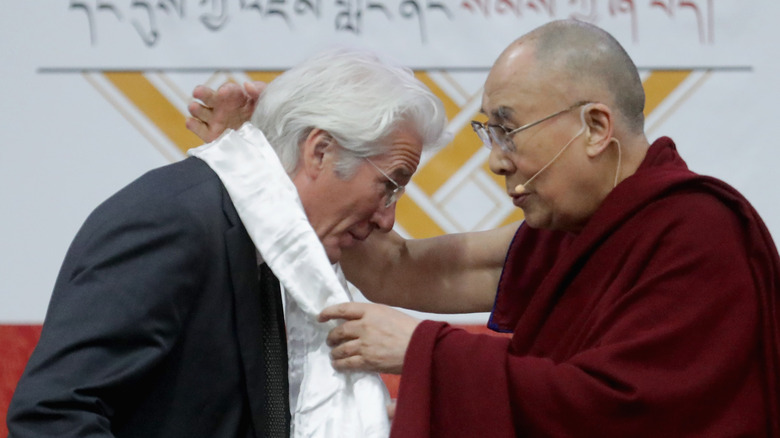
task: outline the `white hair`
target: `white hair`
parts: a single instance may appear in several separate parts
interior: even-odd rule
[[[296,172],[300,157],[300,146],[314,127],[328,132],[348,153],[340,155],[337,170],[343,177],[351,174],[359,158],[381,155],[391,147],[385,140],[402,125],[411,129],[419,136],[425,149],[445,144],[449,139],[444,130],[447,121],[442,102],[407,68],[394,64],[372,52],[342,48],[325,51],[287,71],[268,84],[257,104],[251,122],[262,130],[278,155],[288,174]]]

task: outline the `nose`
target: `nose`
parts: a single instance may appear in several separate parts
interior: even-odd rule
[[[489,160],[489,167],[491,171],[497,175],[505,176],[511,175],[516,169],[514,164],[510,158],[497,146],[490,149]]]
[[[394,203],[390,206],[385,208],[384,204],[380,205],[374,212],[372,216],[371,221],[380,231],[385,232],[389,232],[393,227],[395,219],[395,215],[396,203]]]

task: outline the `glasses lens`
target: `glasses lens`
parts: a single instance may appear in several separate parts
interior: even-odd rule
[[[490,136],[482,123],[476,121],[472,121],[471,124],[474,131],[482,142],[484,147],[490,149],[492,145]]]
[[[505,130],[499,126],[488,126],[489,131],[492,138],[492,141],[496,143],[503,151],[508,152],[514,151],[514,145],[512,141],[508,136]]]
[[[399,186],[392,191],[386,198],[385,204],[385,208],[388,208],[398,201],[400,197],[405,193],[405,187],[401,187]]]

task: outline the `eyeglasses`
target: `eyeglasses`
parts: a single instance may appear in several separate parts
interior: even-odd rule
[[[365,157],[363,158],[369,163],[385,177],[396,188],[391,188],[388,186],[386,191],[384,208],[388,208],[398,201],[399,198],[403,195],[405,191],[405,187],[400,185],[396,182],[385,172],[380,168],[372,161]]]
[[[486,148],[491,149],[494,142],[497,143],[503,152],[514,152],[516,148],[511,137],[522,131],[530,128],[550,119],[591,102],[582,101],[560,111],[554,113],[536,121],[511,130],[500,125],[494,124],[484,124],[478,121],[471,121],[471,126],[483,143]]]

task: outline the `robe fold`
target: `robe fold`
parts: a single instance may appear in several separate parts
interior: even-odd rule
[[[770,234],[754,209],[738,192],[721,181],[690,172],[669,138],[661,137],[651,147],[636,173],[617,185],[578,235],[520,227],[509,249],[489,326],[495,330],[513,332],[512,338],[470,334],[441,322],[425,321],[417,327],[406,354],[391,437],[398,438],[433,437],[691,437],[780,436],[780,386],[779,318],[780,261]]]

